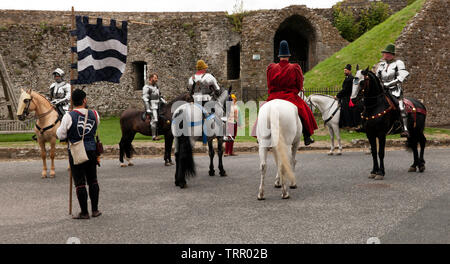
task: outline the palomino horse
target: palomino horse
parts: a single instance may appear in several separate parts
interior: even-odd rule
[[[218,153],[218,162],[219,173],[222,177],[227,176],[226,172],[223,167],[222,159],[223,155],[223,149],[224,125],[222,119],[224,112],[223,106],[229,94],[230,90],[225,90],[218,96],[217,100],[212,100],[206,103],[204,107],[196,103],[185,103],[176,108],[173,114],[172,123],[172,132],[175,138],[175,158],[176,164],[175,181],[175,185],[185,189],[186,185],[186,178],[196,176],[195,165],[193,158],[193,147],[196,141],[203,141],[203,143],[208,143],[210,161],[209,172],[209,176],[215,176],[214,163],[213,163],[215,152],[212,144],[213,139],[217,139]],[[206,111],[209,107],[211,111]]]
[[[363,96],[365,109],[362,116],[365,127],[367,137],[371,146],[371,150],[373,159],[373,169],[368,177],[377,180],[383,180],[385,173],[384,162],[386,135],[392,130],[394,123],[399,117],[398,111],[394,104],[385,91],[380,80],[368,67],[366,70],[358,70],[355,76],[353,85],[351,99],[355,98],[361,90]],[[423,157],[425,147],[426,139],[423,132],[425,127],[426,111],[425,106],[420,102],[409,97],[405,102],[406,108],[408,115],[408,122],[407,126],[410,133],[407,143],[409,148],[413,149],[414,157],[414,162],[410,167],[409,172],[415,172],[418,166],[421,173],[425,170],[425,161]],[[377,145],[376,141],[377,137],[379,142],[379,153],[380,165],[378,164],[377,153]],[[419,142],[421,147],[420,157],[418,156],[417,145]],[[408,105],[412,105],[410,110],[408,110]]]
[[[132,142],[137,132],[147,136],[152,136],[150,126],[150,118],[147,114],[145,121],[141,118],[145,111],[134,109],[127,109],[120,115],[120,123],[122,134],[122,136],[119,144],[120,152],[119,160],[122,168],[127,166],[124,162],[124,155],[128,162],[128,166],[133,166],[132,159],[133,149]],[[178,101],[187,101],[192,100],[189,94],[184,94],[171,101],[170,103],[161,107],[158,119],[158,133],[164,135],[165,147],[164,161],[166,166],[173,165],[171,158],[171,153],[173,140],[173,136],[171,132],[171,112],[172,104]]]
[[[308,96],[305,102],[309,105],[312,111],[314,111],[313,108],[318,108],[322,115],[322,119],[324,120],[324,123],[328,128],[331,140],[331,148],[328,155],[333,155],[335,146],[334,143],[335,134],[338,141],[338,150],[337,155],[342,155],[342,150],[341,139],[339,127],[340,112],[341,112],[339,105],[338,100],[332,97],[327,95],[317,94],[313,94]]]
[[[290,187],[293,189],[297,187],[294,173],[296,161],[295,158],[300,142],[302,130],[302,124],[299,118],[297,107],[293,104],[284,100],[275,99],[264,104],[260,109],[258,116],[258,121],[256,131],[259,147],[261,178],[257,200],[264,200],[264,179],[267,169],[267,154],[270,147],[272,147],[276,164],[278,169],[275,184],[276,188],[282,187],[282,198],[285,199],[289,198],[289,194],[285,186],[288,178],[291,184]]]
[[[49,142],[51,147],[50,152],[51,165],[50,170],[50,178],[55,178],[55,168],[54,164],[56,139],[57,141],[56,131],[60,125],[60,118],[57,112],[49,101],[42,95],[30,89],[27,91],[21,90],[21,93],[18,105],[17,112],[19,119],[23,121],[28,114],[34,111],[37,119],[35,128],[34,128],[41,151],[41,157],[43,161],[42,178],[47,178],[46,150],[45,143]]]

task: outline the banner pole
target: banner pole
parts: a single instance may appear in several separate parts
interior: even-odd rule
[[[73,181],[72,176],[72,172],[71,167],[69,170],[69,215],[72,215],[72,190],[73,188],[72,183]],[[72,30],[75,30],[75,21],[74,8],[72,5],[71,12],[71,26]],[[73,84],[71,84],[71,91],[70,110],[74,109],[73,108],[72,99],[73,88]],[[72,47],[76,45],[74,36],[70,35],[71,48]],[[70,71],[70,80],[74,80],[74,70],[71,66]],[[74,64],[75,60],[74,52],[71,52],[71,63]],[[69,141],[67,141],[67,144],[69,148]],[[69,167],[70,167],[70,163],[69,162]]]

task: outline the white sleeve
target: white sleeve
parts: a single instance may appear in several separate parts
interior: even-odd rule
[[[100,123],[100,117],[97,111],[93,110],[95,115],[97,119],[97,130]]]
[[[63,118],[59,127],[56,132],[58,139],[63,140],[67,138],[67,133],[70,128],[72,124],[72,119],[69,113],[66,113],[63,117]]]
[[[194,83],[192,76],[191,78],[190,76],[188,83],[188,90],[190,91],[191,90]]]

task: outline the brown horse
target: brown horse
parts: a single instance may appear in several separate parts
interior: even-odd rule
[[[132,157],[134,150],[132,144],[134,138],[137,132],[138,133],[148,136],[153,136],[150,127],[150,115],[145,115],[145,122],[142,117],[144,116],[144,111],[135,109],[127,109],[120,115],[120,121],[122,136],[119,144],[120,152],[119,160],[122,166],[120,167],[133,166]],[[183,94],[167,104],[161,106],[158,118],[158,126],[157,133],[160,135],[164,135],[165,147],[164,161],[166,166],[174,165],[171,159],[171,151],[174,138],[171,131],[171,119],[172,115],[171,110],[173,104],[177,102],[192,102],[192,97],[188,94]],[[127,166],[124,162],[124,155],[129,164]]]
[[[22,122],[29,113],[34,111],[37,120],[35,128],[34,128],[41,151],[41,156],[43,163],[42,178],[47,178],[46,148],[45,146],[46,142],[50,142],[50,157],[51,161],[50,178],[55,178],[55,168],[54,164],[56,140],[57,140],[56,131],[60,125],[60,118],[58,113],[50,102],[42,95],[30,89],[27,91],[21,90],[21,93],[17,110],[17,115]]]

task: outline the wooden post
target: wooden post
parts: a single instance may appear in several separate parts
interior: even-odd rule
[[[72,190],[73,189],[72,182],[72,172],[70,168],[69,173],[69,215],[72,215]],[[74,8],[72,5],[71,12],[71,26],[72,30],[75,30],[75,21]],[[75,38],[74,36],[70,35],[70,42],[72,48],[76,45]],[[71,66],[70,71],[70,80],[74,80],[75,77],[74,70]],[[74,52],[71,52],[71,63],[73,64],[75,61],[75,56]],[[73,107],[72,103],[72,99],[70,101],[70,109],[71,111]],[[71,98],[72,98],[73,86],[73,84],[71,84]],[[67,144],[69,144],[69,141],[67,141]]]

